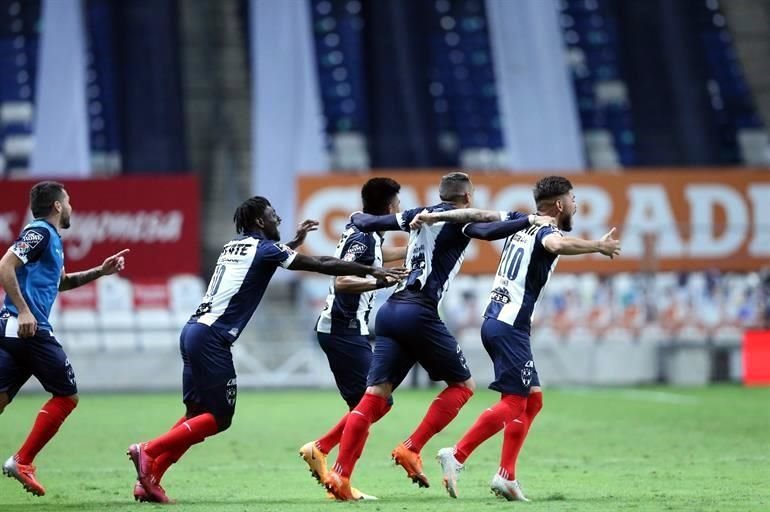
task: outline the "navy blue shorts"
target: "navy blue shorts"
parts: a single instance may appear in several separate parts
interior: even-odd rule
[[[7,393],[11,400],[32,375],[36,377],[45,390],[56,396],[70,396],[78,393],[74,371],[60,343],[48,331],[39,329],[33,337],[25,338],[5,337],[8,319],[0,319],[0,392]],[[16,326],[10,326],[9,329],[16,330]]]
[[[495,379],[488,387],[504,394],[512,394],[522,396],[528,396],[532,386],[540,386],[538,374],[534,364],[531,348],[529,334],[510,325],[492,318],[485,318],[481,328],[481,339],[485,348],[493,362]]]
[[[395,388],[401,383],[415,363],[419,363],[428,373],[431,380],[453,383],[464,382],[471,377],[465,358],[457,342],[440,319],[436,310],[427,306],[411,303],[398,302],[389,300],[380,309],[376,318],[376,335],[374,355],[368,377],[368,386],[389,382]]]
[[[363,335],[338,335],[317,332],[317,337],[320,345],[326,355],[336,383],[342,397],[351,409],[355,407],[363,396],[367,386],[367,377],[372,359],[372,349],[367,337]]]
[[[234,414],[237,395],[237,380],[229,342],[221,337],[207,325],[199,323],[187,323],[180,334],[180,350],[183,361],[183,399],[186,404],[191,403],[199,405],[206,411],[218,417],[230,417]]]

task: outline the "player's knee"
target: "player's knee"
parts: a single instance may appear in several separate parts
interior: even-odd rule
[[[526,408],[527,412],[530,417],[533,417],[539,413],[543,407],[543,395],[542,391],[538,389],[537,391],[531,391],[528,397]]]
[[[387,399],[392,395],[393,386],[389,383],[382,383],[367,387],[366,394],[371,394]]]
[[[228,415],[224,416],[215,416],[216,421],[218,429],[218,433],[224,432],[226,430],[231,426],[232,422],[232,415]]]
[[[464,387],[468,389],[468,390],[472,392],[476,390],[476,385],[475,381],[471,378],[469,378],[469,379],[463,382],[454,384],[460,387]]]

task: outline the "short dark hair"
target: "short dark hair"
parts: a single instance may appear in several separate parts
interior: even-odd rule
[[[266,198],[259,196],[254,196],[244,201],[236,210],[233,217],[233,220],[236,226],[236,232],[240,234],[255,230],[257,227],[255,219],[263,216],[267,207],[272,205]]]
[[[64,197],[64,185],[58,182],[52,181],[44,181],[38,183],[33,186],[30,192],[30,208],[34,218],[44,218],[50,215],[56,201],[61,201]]]
[[[569,180],[560,176],[549,176],[541,179],[537,182],[533,191],[535,202],[538,204],[546,200],[554,199],[569,192],[573,187]]]
[[[361,195],[363,207],[363,211],[368,214],[381,215],[388,213],[388,207],[394,198],[400,191],[401,185],[391,178],[383,177],[375,177],[367,181],[361,189]]]
[[[461,172],[452,172],[442,177],[439,188],[439,196],[442,201],[452,201],[457,199],[469,192],[471,184],[470,178],[468,174]]]

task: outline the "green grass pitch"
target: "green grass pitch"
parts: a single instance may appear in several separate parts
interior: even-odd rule
[[[296,453],[301,444],[318,436],[343,413],[343,401],[332,391],[241,392],[232,429],[193,448],[178,465],[172,467],[163,482],[169,494],[180,501],[172,510],[221,511],[307,511],[356,509],[372,511],[486,511],[506,509],[537,511],[770,511],[770,389],[746,389],[730,386],[688,390],[663,388],[546,391],[544,409],[535,424],[521,456],[517,475],[532,503],[508,503],[489,494],[488,483],[497,467],[501,434],[481,446],[468,461],[460,481],[460,499],[452,501],[445,493],[434,454],[441,447],[451,445],[471,425],[478,413],[497,399],[493,392],[479,391],[451,425],[428,444],[422,454],[431,489],[418,489],[390,462],[389,451],[409,433],[421,418],[435,392],[397,391],[395,409],[372,430],[369,442],[354,476],[354,485],[381,498],[378,502],[338,503],[327,500]],[[134,469],[124,454],[129,443],[154,437],[175,421],[182,411],[177,394],[121,395],[84,395],[78,409],[36,461],[39,477],[49,493],[41,499],[27,494],[11,479],[0,479],[0,511],[110,511],[157,509],[157,505],[133,503]],[[14,401],[0,418],[0,455],[4,459],[19,446],[45,396],[27,394]]]

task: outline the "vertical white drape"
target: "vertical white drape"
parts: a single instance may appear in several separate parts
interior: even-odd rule
[[[501,122],[509,165],[514,171],[558,170],[566,172],[583,170],[585,166],[579,124],[571,81],[568,72],[567,58],[560,30],[556,0],[486,0],[487,13],[501,115]]]
[[[302,0],[251,0],[250,9],[253,99],[252,104],[252,193],[267,197],[284,220],[282,234],[286,240],[294,235],[296,199],[295,177],[300,173],[318,173],[328,171],[329,163],[326,148],[311,21],[310,1]]]
[[[70,176],[87,176],[91,175],[89,132],[86,99],[86,41],[83,19],[83,6],[80,0],[44,0],[42,11],[41,36],[38,61],[37,89],[35,102],[34,143],[29,173],[33,176],[65,177]]]

